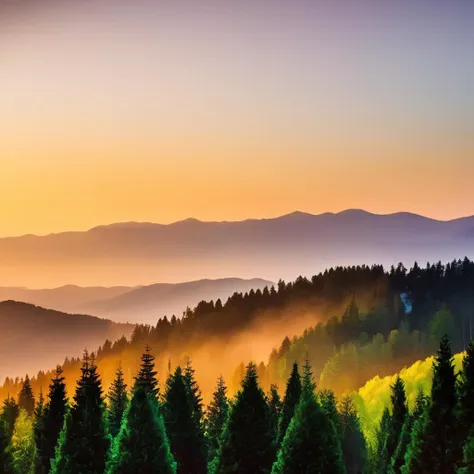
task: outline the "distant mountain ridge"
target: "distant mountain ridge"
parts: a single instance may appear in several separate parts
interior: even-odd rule
[[[174,284],[170,283],[159,283],[147,286],[131,287],[94,287],[86,288],[73,285],[68,285],[54,289],[30,290],[26,288],[8,288],[0,287],[0,300],[14,300],[37,305],[57,310],[107,317],[117,322],[146,323],[156,324],[157,320],[165,315],[170,316],[174,314],[180,317],[187,306],[193,307],[203,300],[207,301],[220,299],[225,300],[235,292],[246,292],[273,285],[273,282],[261,279],[252,279],[226,278],[214,280],[208,279]]]
[[[246,278],[257,276],[274,281],[280,277],[291,279],[300,274],[310,275],[329,266],[379,262],[388,265],[401,261],[410,262],[416,260],[423,262],[439,258],[446,260],[474,255],[474,217],[470,217],[441,221],[406,212],[380,215],[354,209],[336,213],[312,214],[297,212],[271,219],[253,219],[230,222],[203,222],[196,219],[188,219],[170,224],[136,223],[121,223],[95,227],[85,232],[69,232],[44,236],[28,236],[0,239],[0,284],[4,286],[58,286],[66,282],[86,286],[130,286],[149,284],[155,281],[187,281],[208,278],[222,278],[231,275]]]
[[[114,341],[123,336],[129,337],[133,330],[134,326],[129,324],[119,324],[109,320],[81,314],[68,314],[20,302],[10,301],[0,302],[0,358],[2,362],[0,369],[0,381],[6,376],[21,373],[33,374],[42,369],[49,369],[59,362],[63,361],[65,356],[72,357],[80,357],[85,347],[91,351],[96,350],[107,339]]]

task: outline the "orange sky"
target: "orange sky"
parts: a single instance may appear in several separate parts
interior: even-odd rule
[[[192,216],[205,220],[228,220],[274,216],[297,210],[318,213],[356,207],[382,213],[406,210],[442,219],[474,214],[474,105],[473,101],[474,65],[468,58],[474,35],[462,11],[449,10],[428,16],[411,12],[398,24],[392,11],[382,11],[359,19],[355,12],[315,11],[310,3],[298,0],[289,12],[286,2],[276,2],[271,16],[251,2],[210,2],[207,10],[171,8],[154,12],[153,2],[110,3],[103,0],[80,5],[66,1],[54,10],[35,9],[35,22],[23,23],[21,15],[5,17],[0,27],[0,89],[8,92],[0,98],[0,236],[84,229],[100,224],[129,220],[169,222]],[[224,10],[235,4],[238,11]]]

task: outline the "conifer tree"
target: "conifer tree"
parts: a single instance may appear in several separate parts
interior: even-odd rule
[[[193,417],[195,406],[186,380],[181,368],[177,367],[174,373],[169,376],[167,381],[163,407],[164,418],[172,453],[177,464],[177,470],[178,474],[205,474],[207,469],[207,459],[203,449],[203,441],[199,427],[196,425],[196,421]]]
[[[464,458],[460,468],[458,469],[457,474],[472,474],[474,471],[474,437],[470,436],[468,439],[463,451],[464,455]]]
[[[124,414],[121,428],[113,443],[106,470],[106,474],[133,474],[137,473],[146,474],[176,474],[176,464],[172,455],[162,416],[159,412],[159,405],[155,395],[143,384],[135,387],[131,400]]]
[[[331,420],[323,411],[316,398],[314,391],[314,384],[310,366],[306,361],[304,372],[302,394],[293,418],[289,426],[278,453],[277,459],[273,466],[272,474],[344,474],[345,470],[343,462],[339,437]]]
[[[56,456],[52,463],[51,474],[74,474],[78,473],[99,474],[104,473],[106,456],[110,443],[107,426],[104,398],[100,379],[94,359],[85,350],[81,370],[81,376],[77,383],[76,391],[74,397],[74,403],[65,418],[64,426],[60,434]]]
[[[128,401],[127,386],[124,380],[122,368],[119,366],[116,372],[116,376],[111,386],[107,397],[108,399],[108,412],[109,430],[112,437],[116,437],[120,429],[124,412],[126,408]]]
[[[0,472],[4,474],[14,474],[13,466],[13,462],[11,450],[11,437],[9,428],[8,424],[4,419],[0,419]]]
[[[428,474],[430,465],[425,463],[422,456],[423,454],[425,440],[424,435],[428,418],[428,406],[423,412],[419,418],[414,421],[412,430],[411,431],[410,440],[405,457],[405,463],[401,469],[401,474]]]
[[[387,439],[386,456],[387,454],[387,465],[391,465],[391,460],[398,445],[399,440],[408,412],[404,383],[398,375],[394,383],[391,387],[391,396],[392,414],[390,421]]]
[[[329,389],[321,389],[318,396],[321,408],[323,411],[329,418],[332,421],[338,435],[339,437],[341,434],[341,430],[340,419],[339,414],[337,408],[337,400],[335,395],[333,391]]]
[[[207,410],[207,436],[210,445],[209,454],[209,459],[212,460],[217,455],[220,440],[225,422],[226,422],[229,410],[229,404],[227,396],[227,388],[223,378],[221,375],[218,380],[216,389],[211,402]]]
[[[423,414],[427,405],[427,399],[422,390],[420,390],[417,395],[414,410],[412,414],[407,416],[401,432],[399,442],[391,461],[391,465],[389,471],[390,474],[400,474],[403,466],[405,463],[405,459],[410,441],[414,424]]]
[[[275,455],[275,448],[272,433],[271,421],[266,398],[258,382],[257,367],[251,362],[247,367],[241,388],[237,394],[223,431],[215,468],[215,474],[265,474],[270,472]]]
[[[268,396],[268,403],[272,429],[275,441],[277,441],[278,435],[278,429],[279,421],[281,413],[282,406],[282,402],[279,394],[277,385],[271,384]]]
[[[37,411],[34,430],[37,450],[36,465],[36,474],[46,474],[50,472],[51,459],[54,457],[59,435],[64,423],[64,419],[67,408],[67,401],[65,381],[61,367],[57,366],[49,387],[48,399],[41,414]]]
[[[456,375],[454,370],[453,359],[449,339],[445,335],[441,340],[440,346],[433,367],[433,380],[431,394],[431,403],[429,407],[420,456],[422,465],[433,474],[450,474],[455,472],[455,467],[462,457],[462,453],[456,438]]]
[[[16,421],[13,435],[11,443],[12,448],[13,466],[15,471],[19,474],[34,474],[35,470],[35,459],[36,451],[33,428],[33,423],[32,418],[25,409],[20,409],[19,415]]]
[[[32,389],[30,380],[28,374],[26,376],[19,394],[18,403],[20,409],[26,410],[27,414],[31,416],[33,415],[35,407],[35,398]]]
[[[3,401],[3,409],[1,415],[1,419],[6,422],[8,430],[9,435],[10,439],[13,434],[14,426],[20,410],[18,405],[13,397],[9,397]]]
[[[388,464],[387,447],[387,442],[391,421],[390,413],[388,407],[385,407],[378,427],[376,431],[376,442],[371,454],[371,469],[374,474],[385,474],[389,468]]]
[[[278,437],[280,444],[286,433],[288,427],[294,414],[295,409],[300,399],[302,389],[300,376],[297,363],[294,363],[290,377],[287,383],[286,390],[283,402],[279,424],[279,435]]]
[[[135,382],[134,389],[138,387],[143,387],[146,391],[150,393],[154,396],[158,398],[159,394],[159,390],[157,377],[157,371],[155,370],[154,357],[151,353],[151,348],[147,345],[141,359],[141,366],[139,372],[135,378]]]
[[[351,397],[348,394],[341,399],[339,415],[340,419],[341,447],[346,474],[358,474],[365,472],[366,460],[366,444],[355,405]]]
[[[469,435],[474,435],[474,341],[471,341],[467,349],[463,360],[459,383],[459,415],[456,430],[458,438],[458,445],[463,448],[467,441]]]

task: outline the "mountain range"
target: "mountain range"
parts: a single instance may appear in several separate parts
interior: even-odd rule
[[[157,281],[177,282],[210,278],[223,278],[230,275],[245,278],[259,277],[274,281],[280,278],[292,279],[300,274],[311,275],[330,266],[378,262],[387,265],[405,262],[460,258],[474,255],[474,216],[447,221],[441,221],[409,213],[379,215],[360,210],[348,210],[338,213],[312,214],[297,212],[271,219],[256,219],[234,222],[206,222],[190,219],[166,225],[149,223],[122,223],[96,227],[85,232],[68,232],[43,236],[29,235],[0,239],[0,285],[7,286],[49,287],[68,283],[84,286],[124,286],[147,285]]]
[[[173,284],[161,283],[146,286],[132,287],[81,287],[69,285],[53,289],[36,289],[0,287],[0,300],[14,300],[63,311],[97,315],[101,317],[106,317],[118,322],[145,323],[156,324],[157,320],[165,315],[170,316],[174,314],[179,317],[188,306],[192,308],[202,301],[216,300],[219,298],[224,301],[235,292],[245,292],[272,285],[272,282],[260,279],[251,279],[227,278],[214,280],[210,279]]]

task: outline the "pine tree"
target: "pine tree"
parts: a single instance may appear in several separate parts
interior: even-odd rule
[[[4,419],[0,419],[0,472],[4,474],[14,474],[11,442],[11,437],[9,428],[8,424]]]
[[[118,367],[115,378],[111,386],[107,397],[108,399],[108,417],[110,433],[112,437],[116,437],[120,429],[123,415],[127,406],[128,402],[127,386],[124,381],[124,375],[121,367]]]
[[[390,419],[389,429],[387,439],[387,445],[386,449],[387,459],[387,465],[391,465],[391,460],[398,445],[399,440],[408,412],[404,383],[398,375],[394,383],[391,387],[391,395],[392,415]]]
[[[195,406],[185,378],[180,367],[177,367],[174,373],[169,376],[167,381],[163,409],[165,424],[169,439],[172,453],[177,463],[177,470],[178,474],[205,474],[207,469],[207,459],[203,449],[203,441],[200,430],[193,416]]]
[[[265,396],[258,383],[257,369],[255,364],[251,363],[247,366],[241,389],[237,394],[223,431],[215,468],[216,474],[265,474],[270,471],[275,454],[275,448],[273,440],[270,416]]]
[[[340,419],[341,445],[343,459],[346,470],[346,474],[358,474],[365,472],[366,458],[366,444],[355,405],[351,397],[347,395],[341,399],[339,415]]]
[[[271,422],[272,428],[272,432],[276,442],[278,438],[278,429],[279,421],[281,413],[282,406],[282,402],[279,394],[277,385],[271,384],[268,396],[268,403]]]
[[[13,397],[9,397],[3,401],[3,409],[1,415],[1,419],[6,422],[8,430],[9,435],[10,439],[13,434],[14,426],[17,418],[19,414],[20,409],[18,405]]]
[[[176,474],[176,464],[172,455],[162,416],[159,412],[159,405],[155,395],[144,385],[138,385],[133,392],[131,400],[124,414],[121,429],[114,441],[107,466],[106,474],[133,474],[137,473],[146,474]]]
[[[32,389],[30,380],[28,374],[26,376],[19,394],[18,404],[20,409],[24,409],[31,417],[33,415],[35,406],[35,398]]]
[[[428,474],[430,466],[430,464],[426,464],[423,459],[423,453],[425,440],[424,435],[426,428],[428,417],[428,406],[423,412],[419,418],[414,421],[412,430],[411,431],[410,440],[405,457],[405,463],[401,469],[401,474]]]
[[[135,379],[134,390],[138,387],[144,387],[145,390],[150,393],[154,396],[158,398],[159,394],[159,390],[157,377],[157,371],[155,371],[154,356],[152,356],[150,347],[146,345],[145,351],[141,358],[141,367]]]
[[[474,429],[474,341],[471,341],[464,356],[462,366],[463,366],[459,382],[459,413],[458,422],[456,428],[459,446],[463,448],[467,441],[469,435],[474,434],[474,432],[470,432]]]
[[[341,435],[341,430],[340,419],[339,414],[337,408],[337,400],[335,395],[333,391],[329,389],[322,389],[319,393],[319,402],[322,410],[329,418],[332,421],[337,433],[340,438]]]
[[[462,466],[458,469],[457,474],[472,474],[474,471],[474,437],[470,436],[468,439],[463,451],[464,455],[464,460],[463,458]]]
[[[288,427],[294,414],[295,409],[300,399],[302,388],[300,375],[298,371],[298,365],[294,362],[290,377],[287,383],[279,424],[279,435],[278,437],[280,444],[286,433]]]
[[[51,460],[55,454],[55,448],[58,442],[59,435],[64,423],[64,419],[67,408],[67,401],[65,380],[62,374],[63,372],[61,367],[57,366],[49,387],[48,400],[41,414],[37,413],[35,424],[35,438],[37,450],[36,467],[36,474],[47,474],[50,470]]]
[[[411,439],[411,435],[414,424],[423,414],[426,408],[428,400],[421,389],[417,395],[414,410],[412,414],[407,416],[400,435],[399,442],[391,461],[390,474],[401,474],[402,468],[405,463],[405,459]]]
[[[343,462],[339,437],[331,420],[323,411],[316,398],[314,391],[314,384],[310,366],[307,361],[304,368],[303,386],[301,397],[292,420],[289,426],[278,453],[277,459],[273,466],[272,474],[344,474],[345,470]]]
[[[389,468],[388,464],[387,447],[387,442],[391,421],[390,413],[388,407],[385,407],[378,427],[376,431],[376,442],[372,452],[371,467],[373,474],[385,474]]]
[[[14,470],[19,474],[34,474],[35,470],[35,459],[36,451],[33,428],[33,422],[31,417],[25,409],[20,409],[20,412],[15,424],[14,432],[11,444],[12,448],[13,464]]]
[[[433,380],[431,394],[431,402],[424,432],[421,453],[421,465],[432,474],[455,474],[455,467],[462,457],[462,453],[456,438],[456,375],[454,370],[453,359],[449,340],[446,336],[441,339],[440,346],[433,367]]]
[[[74,474],[78,473],[99,474],[104,473],[106,456],[110,444],[110,440],[107,431],[107,423],[103,393],[100,379],[94,358],[89,356],[86,350],[84,356],[81,371],[81,377],[78,381],[74,398],[74,403],[65,418],[64,426],[60,434],[56,456],[52,463],[52,474]]]
[[[207,410],[207,436],[210,445],[209,454],[209,459],[212,460],[217,455],[220,440],[225,422],[226,422],[229,410],[229,403],[227,397],[227,389],[223,377],[220,376],[217,383],[217,387],[215,391],[211,402]]]

